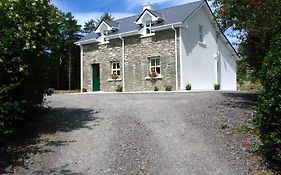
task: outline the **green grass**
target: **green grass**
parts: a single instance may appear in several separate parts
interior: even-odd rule
[[[74,90],[56,90],[55,89],[54,94],[59,94],[72,93],[80,93],[80,90],[78,89]]]

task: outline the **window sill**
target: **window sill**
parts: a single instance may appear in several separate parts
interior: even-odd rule
[[[153,77],[145,77],[145,80],[150,80],[154,79],[155,80],[159,80],[163,79],[163,76],[159,76],[155,77],[151,78]]]
[[[106,42],[101,42],[97,45],[104,45],[109,43],[109,41],[104,41]]]
[[[143,38],[150,37],[155,35],[155,33],[149,33],[151,34],[146,34],[141,36],[141,38]]]
[[[204,42],[198,42],[199,45],[206,48],[206,43]]]
[[[122,79],[120,78],[116,79],[107,79],[107,82],[115,82],[122,81]]]

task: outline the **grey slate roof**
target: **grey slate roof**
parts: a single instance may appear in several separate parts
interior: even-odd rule
[[[163,18],[163,15],[160,13],[156,11],[152,11],[152,10],[147,9],[143,11],[141,15],[140,14],[136,20],[136,23],[144,13],[146,11],[150,12],[150,13],[156,17]]]
[[[201,0],[199,1],[198,1],[181,5],[164,9],[153,11],[156,13],[161,14],[164,20],[160,23],[156,26],[166,25],[183,22],[186,19],[192,15],[194,11],[198,9],[204,2],[205,1]],[[140,14],[133,16],[116,20],[113,20],[114,24],[119,24],[119,29],[114,32],[109,35],[112,35],[119,34],[132,31],[139,30],[140,30],[140,26],[136,24],[135,23],[135,22],[138,18]],[[95,39],[99,37],[99,35],[93,32],[91,32],[78,41],[78,42],[92,39]]]
[[[109,25],[110,27],[117,28],[119,27],[119,23],[115,22],[116,21],[103,20],[97,25],[97,29],[99,26],[103,21]]]

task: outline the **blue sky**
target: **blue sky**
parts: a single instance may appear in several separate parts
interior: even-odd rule
[[[116,19],[118,19],[138,14],[142,12],[142,5],[148,2],[152,3],[155,9],[161,9],[174,6],[191,2],[198,1],[196,0],[52,0],[51,2],[57,7],[64,12],[71,12],[73,16],[77,19],[79,24],[83,26],[85,22],[86,22],[92,19],[96,19],[100,17],[103,13],[108,12]],[[229,36],[229,34],[233,32],[232,30],[227,30],[226,35],[232,44],[232,42],[237,42],[237,39]]]
[[[105,12],[109,12],[116,19],[134,15],[140,13],[142,10],[142,5],[148,2],[153,3],[156,9],[160,9],[165,8],[190,2],[197,1],[195,0],[52,0],[52,3],[61,10],[65,12],[72,12],[73,16],[77,19],[79,24],[82,25],[91,19],[95,19],[99,18],[99,16]]]

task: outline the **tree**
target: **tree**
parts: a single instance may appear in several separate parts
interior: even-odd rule
[[[113,21],[114,20],[114,16],[113,18],[112,15],[107,12],[103,14],[102,14],[98,20],[97,18],[97,23],[95,24],[99,24],[102,20]]]
[[[56,89],[79,89],[80,69],[80,48],[73,43],[77,41],[81,38],[80,32],[81,34],[81,26],[76,23],[78,22],[74,18],[70,12],[66,13],[62,13],[61,20],[60,33],[58,41],[52,43],[54,47],[52,54],[54,59],[53,58],[52,66],[50,72],[51,77],[49,85],[50,87],[54,87]]]
[[[280,6],[281,0],[238,0],[234,1],[230,0],[214,0],[213,4],[216,8],[215,12],[218,20],[223,29],[231,28],[236,31],[239,31],[236,36],[242,40],[240,51],[248,64],[257,70],[260,79],[263,87],[259,100],[257,110],[257,114],[254,119],[254,120],[260,131],[260,136],[262,143],[261,149],[265,152],[265,156],[280,163],[281,161],[281,113],[281,65],[281,15]]]
[[[242,41],[240,48],[240,52],[246,60],[247,63],[255,70],[260,70],[262,64],[265,56],[268,52],[271,44],[272,38],[281,31],[281,17],[280,6],[281,0],[238,0],[234,1],[228,0],[214,0],[213,4],[215,8],[215,14],[221,26],[225,30],[230,28],[237,32],[236,37]]]
[[[269,52],[265,59],[265,63],[263,65],[261,73],[261,82],[264,88],[260,96],[259,101],[258,107],[257,114],[255,118],[255,121],[259,128],[261,133],[261,139],[263,143],[262,148],[266,156],[275,161],[278,161],[280,166],[281,160],[281,101],[281,33],[274,38]]]
[[[57,9],[47,0],[16,0],[4,0],[0,2],[0,89],[0,134],[6,133],[10,133],[12,129],[17,127],[18,122],[27,119],[33,115],[28,115],[36,109],[43,103],[44,93],[47,87],[48,71],[48,66],[51,53],[52,55],[51,41],[55,41],[59,37],[60,17],[61,15]]]
[[[91,20],[85,23],[83,30],[84,34],[85,32],[86,34],[91,32],[95,30],[96,26],[96,20],[95,22],[92,18]]]
[[[77,55],[79,52],[79,48],[73,43],[77,41],[81,38],[81,35],[79,34],[81,30],[81,26],[77,24],[77,19],[76,21],[70,12],[69,12],[65,14],[64,15],[64,24],[62,27],[62,33],[64,40],[64,49],[66,52],[66,54],[65,54],[68,58],[69,59],[65,59],[67,63],[68,77],[68,89],[71,90],[72,88],[72,80],[73,82],[72,74],[74,73],[72,69],[73,65],[74,62],[72,61],[76,60],[76,66],[79,67],[79,53],[78,56]],[[75,73],[78,73],[79,75],[79,71]],[[78,66],[77,63],[77,59],[78,61]],[[79,77],[76,78],[79,80]]]
[[[94,31],[98,24],[103,20],[113,21],[114,19],[114,17],[108,13],[107,12],[103,14],[96,20],[96,21],[92,19],[89,21],[85,23],[83,30],[84,34],[85,32],[86,34],[91,32]]]

